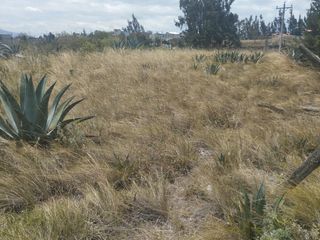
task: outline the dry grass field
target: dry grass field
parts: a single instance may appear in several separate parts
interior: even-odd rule
[[[269,49],[275,49],[279,48],[279,46],[280,36],[276,35],[277,36],[273,36],[266,41],[266,39],[248,40],[241,40],[241,44],[242,48],[247,49],[265,49],[266,47]],[[297,44],[301,38],[296,36],[288,35],[285,34],[283,37],[283,45],[285,46],[289,46]]]
[[[214,52],[190,50],[108,50],[102,53],[64,53],[46,56],[29,55],[22,59],[0,60],[0,78],[17,94],[20,73],[31,73],[37,80],[46,72],[51,82],[57,81],[57,90],[68,83],[73,83],[69,94],[87,98],[71,115],[96,115],[95,119],[76,125],[61,133],[61,138],[46,149],[21,142],[0,141],[0,240],[23,240],[40,239],[49,240],[102,239],[177,240],[184,239],[191,240],[246,239],[244,224],[246,220],[239,215],[239,208],[244,192],[255,193],[260,184],[264,181],[267,203],[260,235],[262,240],[285,239],[320,239],[320,174],[316,172],[295,189],[287,193],[278,209],[274,211],[273,204],[281,195],[281,185],[292,171],[320,144],[320,113],[302,110],[304,106],[320,107],[320,75],[318,71],[300,66],[285,56],[277,53],[267,53],[258,64],[222,64],[218,75],[208,75],[201,67],[196,70],[192,67],[194,55],[201,54],[209,56]]]

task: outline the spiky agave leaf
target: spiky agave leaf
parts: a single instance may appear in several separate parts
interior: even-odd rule
[[[68,125],[68,124],[75,123],[79,123],[95,118],[95,116],[89,116],[85,117],[80,117],[72,119],[64,120],[66,121],[61,122],[61,126],[62,128]]]
[[[24,114],[29,122],[32,123],[34,123],[36,119],[39,108],[36,96],[35,89],[33,83],[32,76],[28,77],[30,78],[27,77],[27,82],[24,95],[24,100],[23,104],[24,108]]]
[[[21,111],[19,106],[17,102],[13,96],[3,83],[1,83],[0,88],[0,100],[2,103],[5,113],[7,117],[7,122],[10,127],[14,131],[17,136],[19,131],[18,129],[21,124],[21,122],[18,116],[19,112]]]
[[[0,43],[0,57],[6,59],[10,57],[8,56],[10,56],[12,52],[11,48],[7,45],[3,43]]]
[[[53,83],[45,93],[41,99],[40,103],[39,104],[39,110],[36,121],[36,127],[37,131],[43,133],[41,134],[45,135],[47,131],[46,125],[47,127],[47,123],[49,111],[48,109],[49,107],[49,102],[51,94],[56,83]]]
[[[3,43],[0,43],[0,50],[5,50],[9,52],[12,52],[12,48],[8,45]]]
[[[47,81],[47,75],[44,75],[40,81],[36,89],[36,97],[38,104],[40,104],[45,93],[45,89]]]
[[[67,90],[68,90],[71,85],[70,83],[69,85],[65,86],[56,96],[53,102],[50,110],[49,113],[47,121],[47,126],[46,124],[47,129],[49,129],[52,123],[54,116],[55,115],[58,108],[58,106],[62,97]]]
[[[264,212],[266,205],[265,188],[264,183],[261,183],[259,188],[255,196],[254,195],[253,204],[253,208],[258,215],[262,216],[264,213]]]
[[[76,101],[68,105],[65,109],[62,115],[61,116],[60,121],[64,121],[64,120],[67,115],[74,107],[86,99],[84,98],[81,99]]]
[[[7,138],[12,139],[14,139],[18,137],[15,132],[11,129],[4,119],[0,116],[0,136],[7,139]]]
[[[72,97],[68,99],[59,106],[55,112],[49,125],[47,129],[49,133],[55,129],[56,129],[60,121],[61,117],[66,109],[71,103],[74,98],[75,97]]]

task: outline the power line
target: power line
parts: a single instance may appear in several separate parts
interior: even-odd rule
[[[285,24],[285,15],[286,11],[290,9],[292,13],[293,7],[294,6],[288,7],[286,6],[286,2],[284,2],[283,7],[278,7],[275,9],[280,10],[280,16],[281,20],[280,18],[281,26],[280,35],[279,48],[279,52],[281,52],[283,39],[283,32]]]

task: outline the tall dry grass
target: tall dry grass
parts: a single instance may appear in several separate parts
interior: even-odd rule
[[[257,64],[224,64],[217,75],[208,75],[201,69],[195,71],[192,67],[192,58],[198,53],[212,56],[213,52],[190,50],[118,51],[108,50],[102,53],[81,54],[69,52],[47,56],[30,55],[23,59],[15,59],[0,62],[0,77],[13,91],[17,92],[19,75],[23,72],[31,73],[38,77],[47,72],[51,81],[57,81],[58,88],[71,82],[73,95],[88,98],[73,114],[97,115],[95,119],[72,128],[47,149],[41,149],[24,144],[1,141],[0,172],[0,239],[241,239],[241,232],[234,218],[242,189],[252,193],[263,180],[266,184],[269,207],[278,196],[277,189],[282,182],[305,158],[312,150],[319,146],[320,121],[319,113],[303,112],[302,106],[320,106],[319,72],[299,66],[283,55],[269,53]],[[293,228],[298,225],[302,230],[291,233],[297,240],[311,232],[310,224],[314,225],[311,231],[316,232],[319,217],[317,210],[320,193],[316,187],[319,176],[316,172],[304,185],[287,195],[287,203],[283,209],[282,218]]]

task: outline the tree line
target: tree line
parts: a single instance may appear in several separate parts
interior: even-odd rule
[[[253,16],[240,20],[237,14],[231,12],[231,6],[235,0],[180,0],[180,8],[183,14],[176,22],[176,26],[180,27],[183,31],[185,40],[190,46],[203,48],[217,47],[240,46],[240,39],[256,39],[265,38],[279,33],[281,28],[281,12],[279,12],[279,16],[267,24],[262,15],[258,16]],[[320,52],[320,0],[312,0],[311,5],[306,17],[302,19],[301,14],[297,19],[291,10],[289,19],[285,22],[283,32],[297,36],[303,36],[305,44],[315,51]]]
[[[239,47],[242,39],[263,39],[279,33],[281,28],[281,13],[270,22],[266,22],[262,15],[258,16],[251,16],[240,20],[238,14],[231,12],[231,7],[235,0],[180,0],[180,7],[182,14],[175,23],[182,31],[181,38],[172,40],[169,44],[174,46],[189,46],[199,48],[234,47]],[[146,32],[145,29],[139,22],[135,15],[132,15],[132,20],[128,20],[128,25],[123,28],[120,35],[115,35],[109,32],[97,31],[87,34],[86,32],[69,34],[65,33],[55,35],[51,33],[35,38],[24,36],[20,37],[20,45],[36,45],[45,52],[65,50],[64,49],[91,51],[102,50],[106,47],[114,46],[149,47],[154,47],[162,45],[162,39],[150,39],[150,32]],[[320,55],[320,0],[312,0],[310,8],[304,18],[300,16],[296,17],[292,11],[284,26],[284,32],[296,36],[301,36],[305,44],[312,50]]]
[[[304,36],[304,41],[308,48],[309,48],[317,54],[320,55],[320,0],[313,0],[311,4],[311,6],[307,13],[307,16],[305,21],[306,23],[306,30]]]
[[[249,39],[253,40],[257,39],[261,39],[280,33],[281,29],[281,23],[280,12],[278,17],[274,18],[273,22],[266,23],[262,15],[258,16],[251,16],[242,20],[238,21],[237,25],[237,29],[240,39]],[[283,26],[283,33],[292,35],[297,36],[302,36],[304,32],[306,27],[304,19],[299,14],[298,20],[295,16],[291,11],[290,17]]]

